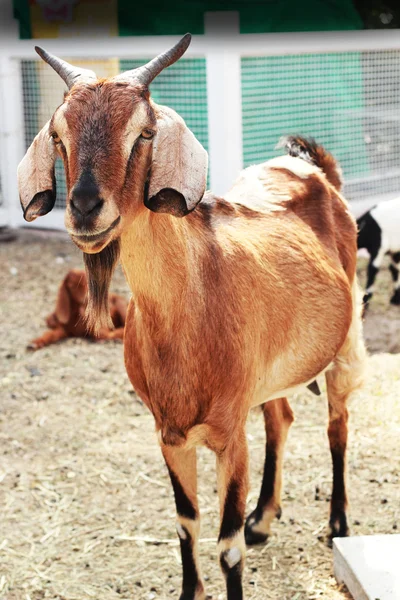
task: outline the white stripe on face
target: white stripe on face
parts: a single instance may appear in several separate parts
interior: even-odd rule
[[[143,102],[135,106],[134,111],[127,125],[123,134],[123,148],[126,159],[128,159],[131,153],[133,145],[140,135],[143,130],[149,125],[148,121],[149,121],[147,110]]]

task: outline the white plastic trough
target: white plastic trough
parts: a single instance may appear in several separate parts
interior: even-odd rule
[[[344,538],[337,538],[333,539],[334,573],[337,581],[346,585],[354,600],[400,600],[400,535],[374,535],[372,536],[364,536]]]

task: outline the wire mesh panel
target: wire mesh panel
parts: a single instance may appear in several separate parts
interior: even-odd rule
[[[150,86],[151,96],[156,103],[168,106],[182,116],[186,123],[204,147],[208,150],[208,128],[207,105],[206,64],[205,59],[187,59],[183,58],[159,74]],[[146,59],[141,60],[121,60],[121,71],[135,68],[143,65]]]
[[[242,58],[242,94],[244,162],[246,166],[268,159],[282,152],[274,148],[282,135],[295,134],[311,136],[323,144],[340,162],[345,176],[345,195],[352,201],[363,197],[399,191],[400,184],[400,50],[389,51],[345,52],[300,55]]]
[[[66,86],[60,77],[47,65],[42,62],[29,60],[23,60],[21,64],[24,110],[25,136],[25,146],[29,146],[36,135],[51,117],[57,107],[63,102],[64,94],[67,90]],[[118,59],[98,60],[82,60],[72,59],[73,63],[94,70],[99,77],[109,77],[118,73],[119,63]],[[64,170],[61,159],[57,159],[55,169],[57,192],[56,208],[64,209],[66,197],[66,186]]]
[[[183,59],[159,75],[150,88],[153,98],[157,103],[165,104],[176,110],[185,120],[187,124],[207,149],[208,143],[207,101],[205,59]],[[24,106],[25,136],[25,143],[27,148],[40,129],[44,126],[55,110],[63,101],[63,97],[66,87],[63,82],[50,67],[38,61],[25,60],[21,62]],[[72,63],[94,70],[99,77],[110,77],[122,71],[140,66],[145,63],[146,59],[121,61],[117,59],[99,60],[83,60],[71,59]],[[64,208],[66,195],[66,186],[63,166],[59,158],[55,167],[57,190],[56,208]]]

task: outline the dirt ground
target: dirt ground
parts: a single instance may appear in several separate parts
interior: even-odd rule
[[[0,245],[0,297],[1,301],[0,372],[0,599],[4,600],[159,600],[179,597],[181,570],[175,528],[175,510],[170,486],[153,430],[153,420],[131,388],[123,367],[122,346],[119,342],[94,343],[83,340],[69,340],[33,353],[25,351],[26,344],[44,330],[43,318],[53,307],[58,286],[69,267],[82,265],[81,257],[70,241],[24,234],[16,242]],[[283,513],[267,546],[249,548],[244,579],[247,600],[300,600],[325,599],[342,600],[350,596],[334,582],[331,551],[324,542],[331,484],[331,469],[326,432],[327,414],[325,394],[319,399],[306,392],[291,399],[296,417],[287,445],[282,505]],[[389,306],[389,275],[386,268],[379,277],[382,292],[375,296],[366,319],[366,338],[373,355],[369,358],[368,379],[365,389],[351,402],[348,465],[351,529],[354,534],[397,533],[400,527],[400,353],[400,308]],[[201,559],[208,592],[214,600],[225,599],[224,586],[217,562],[216,545],[218,514],[214,458],[208,450],[199,450],[199,494],[202,517]],[[248,436],[251,458],[251,490],[248,500],[249,509],[255,505],[261,478],[264,450],[264,436],[261,415],[255,411],[248,421]],[[113,290],[128,293],[121,271],[116,272]]]
[[[400,352],[400,308],[389,303],[390,298],[393,292],[391,276],[388,267],[389,263],[389,259],[387,256],[383,267],[376,277],[376,288],[377,292],[372,298],[368,312],[364,321],[364,337],[370,353],[387,352],[395,354]],[[359,259],[359,280],[361,285],[365,288],[366,276],[366,270],[368,262],[366,259]]]

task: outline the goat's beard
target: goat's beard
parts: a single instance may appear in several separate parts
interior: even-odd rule
[[[113,325],[109,310],[109,300],[108,295],[111,279],[120,254],[120,242],[118,238],[109,244],[99,253],[91,254],[83,253],[85,267],[88,281],[88,300],[85,313],[86,324],[89,331],[97,336],[103,326],[113,330]]]

